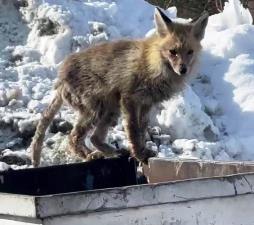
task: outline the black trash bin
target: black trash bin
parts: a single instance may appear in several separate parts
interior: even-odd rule
[[[96,160],[89,162],[61,165],[37,168],[33,168],[18,170],[11,170],[0,172],[0,192],[30,195],[47,195],[60,193],[75,192],[89,190],[100,189],[133,185],[137,185],[136,174],[136,167],[134,159],[126,157],[122,157],[120,158],[112,158]]]

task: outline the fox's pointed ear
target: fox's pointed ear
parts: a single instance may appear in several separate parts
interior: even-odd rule
[[[196,21],[192,22],[193,24],[193,33],[195,37],[199,40],[202,40],[204,36],[205,32],[205,29],[207,25],[209,16],[208,12],[204,12]]]
[[[170,26],[174,25],[173,24],[171,20],[157,7],[155,8],[154,19],[157,33],[161,36],[164,36],[168,34]]]

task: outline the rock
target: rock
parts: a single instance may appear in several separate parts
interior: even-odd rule
[[[69,133],[72,130],[73,126],[71,123],[62,119],[54,119],[54,120],[51,126],[50,127],[50,132],[53,133],[61,132],[65,134]]]
[[[161,128],[159,126],[155,126],[153,127],[149,127],[148,130],[149,134],[152,135],[160,135],[161,133]]]
[[[43,18],[38,20],[38,24],[39,36],[53,35],[58,33],[60,26],[58,23],[54,22],[48,18]]]
[[[147,141],[146,144],[146,148],[147,148],[154,151],[158,151],[158,147],[157,146],[154,142],[150,141]]]
[[[9,60],[10,61],[12,65],[18,65],[21,61],[22,63],[23,57],[23,56],[19,54],[15,54],[17,55],[12,55]]]
[[[27,157],[27,158],[20,157],[17,155],[5,155],[7,156],[3,155],[5,156],[0,156],[0,161],[5,163],[9,165],[16,165],[20,166],[25,165],[29,165],[31,164],[31,160]]]
[[[55,143],[55,140],[51,139],[52,138],[48,138],[45,142],[47,146],[51,148]]]
[[[207,141],[209,141],[213,142],[218,141],[218,135],[215,133],[213,131],[210,125],[209,124],[206,128],[205,126],[204,132],[203,130],[204,136],[205,137]]]
[[[6,147],[10,149],[16,149],[23,146],[23,139],[21,138],[16,138],[10,141],[6,144]]]
[[[196,149],[195,145],[196,145],[197,140],[180,139],[177,139],[173,142],[172,147],[172,151],[177,154],[181,154],[185,151],[195,151]]]
[[[73,127],[73,126],[70,122],[66,121],[63,121],[59,123],[59,128],[58,128],[60,132],[64,133],[65,134],[70,132],[68,131],[71,131]]]
[[[109,40],[109,38],[107,34],[108,33],[103,32],[94,36],[93,35],[89,35],[89,42],[91,45],[95,45],[96,44],[105,42]]]
[[[19,136],[26,139],[29,138],[30,138],[34,135],[38,121],[36,120],[32,120],[27,119],[23,120],[19,120],[17,124],[18,126]]]
[[[9,102],[10,101],[14,99],[18,100],[22,95],[22,90],[20,88],[16,87],[17,88],[13,88],[8,90],[7,89],[6,96]]]
[[[158,147],[161,143],[160,135],[152,135],[151,139]]]
[[[176,154],[182,154],[183,152],[183,148],[180,147],[172,146],[172,152]]]
[[[26,0],[18,0],[14,2],[14,6],[18,9],[20,9],[22,7],[28,7],[28,1]]]
[[[91,33],[95,36],[105,31],[106,31],[107,26],[106,25],[106,24],[99,22],[89,21],[88,23],[90,30]]]
[[[8,106],[9,106],[13,109],[22,108],[20,107],[24,106],[23,101],[21,100],[12,99],[9,103]]]
[[[13,119],[9,117],[3,117],[5,118],[0,118],[0,125],[1,129],[5,129],[9,127],[13,127]]]

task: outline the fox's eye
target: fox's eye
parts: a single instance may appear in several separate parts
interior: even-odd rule
[[[177,51],[174,49],[173,49],[169,50],[169,51],[171,55],[176,56],[177,55]]]
[[[188,55],[192,55],[193,54],[193,50],[189,50],[187,53]]]

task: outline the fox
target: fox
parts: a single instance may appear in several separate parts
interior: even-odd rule
[[[56,114],[64,103],[69,105],[77,114],[77,120],[68,137],[68,148],[72,153],[85,160],[92,160],[116,155],[120,151],[105,142],[109,128],[116,125],[119,117],[122,116],[124,128],[128,141],[128,152],[140,162],[147,163],[149,158],[156,156],[156,153],[145,146],[145,138],[149,120],[149,112],[153,106],[165,100],[169,99],[185,87],[186,82],[198,60],[202,48],[201,43],[205,33],[209,15],[205,12],[197,19],[187,23],[178,23],[173,21],[156,6],[154,14],[155,30],[153,35],[140,39],[129,40],[125,39],[103,43],[93,46],[79,52],[73,53],[66,57],[59,69],[55,90],[55,96],[43,113],[37,125],[35,133],[30,145],[31,153],[31,160],[34,167],[38,167],[40,163],[40,157],[46,130]],[[90,131],[92,133],[90,140],[94,148],[88,147],[84,141]]]

